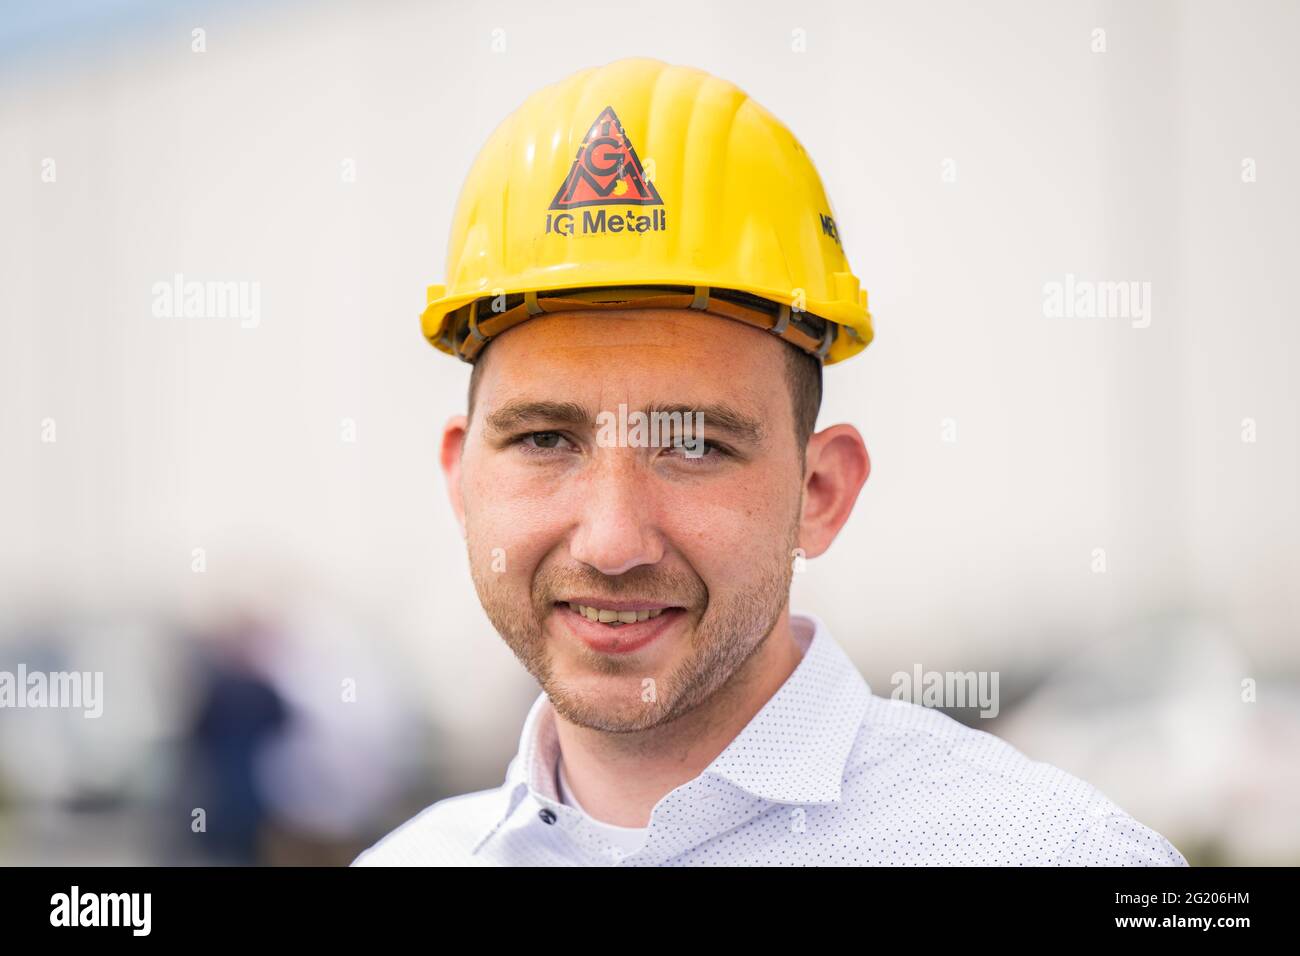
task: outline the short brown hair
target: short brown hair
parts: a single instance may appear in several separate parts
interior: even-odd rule
[[[823,393],[823,365],[821,360],[812,354],[786,343],[786,380],[791,395],[795,436],[802,469],[806,461],[806,446],[815,429]]]

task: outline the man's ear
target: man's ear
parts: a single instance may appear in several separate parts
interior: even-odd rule
[[[466,536],[465,517],[461,484],[461,461],[464,445],[467,439],[467,419],[465,415],[456,415],[449,419],[444,427],[440,455],[440,462],[447,482],[449,498],[463,538]]]
[[[828,428],[810,437],[807,449],[807,463],[804,478],[804,496],[799,533],[799,545],[809,558],[818,556],[827,550],[850,515],[860,491],[870,472],[870,460],[862,435],[850,424],[840,424]]]

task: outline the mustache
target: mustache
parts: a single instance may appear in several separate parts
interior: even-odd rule
[[[571,596],[594,597],[598,595],[613,600],[660,602],[685,608],[700,605],[707,597],[707,590],[698,577],[684,572],[668,571],[643,564],[615,577],[591,571],[575,569],[551,572],[537,578],[535,591],[538,607],[549,608],[553,603],[571,600]]]

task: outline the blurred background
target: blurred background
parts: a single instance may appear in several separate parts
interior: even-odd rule
[[[698,66],[735,82],[789,125],[819,165],[851,263],[870,293],[877,340],[858,360],[828,369],[820,427],[848,420],[866,436],[874,471],[833,549],[795,577],[793,608],[818,613],[882,697],[899,670],[998,671],[999,716],[951,713],[1089,781],[1199,864],[1300,864],[1299,327],[1294,291],[1300,205],[1300,7],[1290,2],[859,2],[663,2],[621,10],[590,2],[64,2],[0,7],[0,671],[102,673],[101,716],[72,709],[0,708],[0,863],[340,864],[437,798],[499,785],[537,689],[481,613],[435,458],[442,423],[464,408],[468,369],[424,344],[417,324],[427,283],[439,281],[458,187],[485,136],[533,90],[581,68],[636,54]],[[160,318],[154,286],[179,276],[257,287],[257,320]],[[1147,317],[1054,318],[1046,289],[1072,280],[1150,283]]]

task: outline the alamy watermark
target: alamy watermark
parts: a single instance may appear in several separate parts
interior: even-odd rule
[[[999,671],[940,672],[936,671],[924,671],[918,662],[912,672],[898,671],[891,676],[891,698],[907,700],[929,707],[965,708],[980,707],[980,717],[989,718],[996,717],[999,711],[998,691]]]
[[[1043,287],[1043,314],[1049,318],[1129,318],[1133,328],[1147,328],[1151,321],[1151,283],[1147,281],[1095,281],[1076,278],[1073,273],[1067,273],[1063,282],[1055,280],[1046,282]]]
[[[25,664],[19,663],[17,672],[0,671],[0,708],[16,708],[82,709],[84,718],[97,718],[102,715],[103,701],[103,672],[56,672],[28,671]]]
[[[153,297],[152,313],[157,318],[239,319],[241,328],[257,328],[260,323],[260,281],[187,281],[182,273],[176,273],[171,282],[155,282],[151,289]]]
[[[151,892],[83,892],[78,885],[72,885],[68,893],[55,893],[50,900],[51,910],[49,920],[52,927],[122,927],[131,929],[133,936],[148,936],[151,931]]]
[[[617,414],[606,409],[596,415],[597,432],[596,439],[597,445],[603,447],[682,447],[687,457],[700,457],[704,450],[703,427],[703,412],[657,411],[649,413],[641,411],[628,412],[626,403],[620,403]]]

